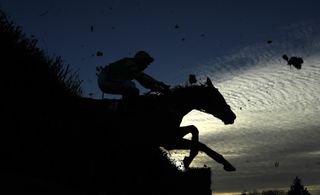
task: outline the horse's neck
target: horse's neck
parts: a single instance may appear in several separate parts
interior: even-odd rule
[[[164,98],[166,103],[168,104],[173,108],[181,113],[183,116],[190,112],[191,110],[195,109],[195,107],[192,100],[189,96],[185,95],[182,93],[173,93],[168,96]]]

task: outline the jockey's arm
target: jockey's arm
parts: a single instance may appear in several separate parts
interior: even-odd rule
[[[150,76],[142,72],[143,73],[139,73],[135,78],[140,84],[146,88],[157,91],[161,91],[167,88],[169,88],[170,87],[166,85],[162,82],[156,80]]]

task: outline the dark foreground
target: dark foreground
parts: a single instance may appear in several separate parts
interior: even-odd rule
[[[120,127],[108,124],[114,122],[112,113],[105,113],[105,109],[99,101],[81,98],[80,82],[69,70],[64,68],[60,58],[51,59],[46,56],[45,52],[36,47],[36,40],[26,38],[21,29],[8,21],[4,13],[0,12],[0,83],[1,91],[0,104],[1,108],[0,137],[0,194],[24,194],[31,192],[42,194],[126,194],[197,195],[211,194],[210,169],[191,169],[186,172],[179,171],[169,160],[159,146],[141,135],[136,136],[134,130],[138,127],[128,123]],[[147,130],[152,132],[152,128]]]

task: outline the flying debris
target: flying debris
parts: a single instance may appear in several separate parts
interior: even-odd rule
[[[300,57],[293,56],[289,58],[285,53],[282,57],[283,59],[287,61],[287,65],[289,65],[291,67],[292,64],[296,69],[301,69],[302,63],[303,63],[303,59]]]
[[[285,60],[288,61],[289,59],[287,55],[285,54],[281,57]]]
[[[141,3],[140,2],[136,2],[136,6],[139,6],[137,7],[141,6]]]
[[[180,27],[177,25],[175,25],[174,28],[177,29]]]
[[[40,16],[44,16],[48,14],[50,10],[49,9],[44,12],[40,14]]]
[[[90,30],[92,33],[93,31],[93,25],[91,25]]]
[[[288,61],[289,59],[289,57],[285,54],[281,57],[285,60]]]
[[[96,76],[98,76],[101,72],[103,68],[102,66],[97,66],[96,69]]]
[[[194,74],[190,74],[189,77],[189,83],[192,84],[196,83],[197,81],[196,76]]]
[[[103,56],[103,53],[101,51],[97,51],[96,56]]]
[[[267,43],[270,44],[272,43],[272,40],[268,40]]]

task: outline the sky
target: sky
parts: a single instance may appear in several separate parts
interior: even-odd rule
[[[101,93],[97,86],[95,67],[106,65],[123,57],[131,57],[139,50],[146,50],[156,59],[145,72],[156,78],[172,86],[184,83],[190,74],[196,74],[200,81],[209,76],[238,117],[233,125],[225,125],[216,118],[195,110],[186,116],[181,125],[193,124],[197,126],[200,132],[200,140],[221,154],[237,168],[235,173],[224,172],[221,166],[200,153],[191,166],[209,166],[212,170],[212,188],[214,193],[237,192],[273,188],[288,189],[296,175],[310,189],[320,189],[320,91],[319,87],[320,81],[320,2],[316,0],[267,0],[256,1],[252,0],[232,0],[174,0],[92,0],[88,1],[36,0],[29,1],[7,0],[0,0],[0,8],[4,10],[10,19],[23,28],[24,32],[29,36],[33,35],[38,41],[38,46],[46,51],[49,56],[61,56],[65,64],[69,64],[72,69],[79,72],[83,90],[83,96],[101,99]],[[283,54],[302,57],[304,61],[300,70],[290,67],[282,58]],[[185,153],[172,150],[171,155],[178,163]],[[103,52],[102,56],[95,55],[98,51]],[[142,92],[146,90],[137,84]],[[279,161],[279,167],[274,165]]]

